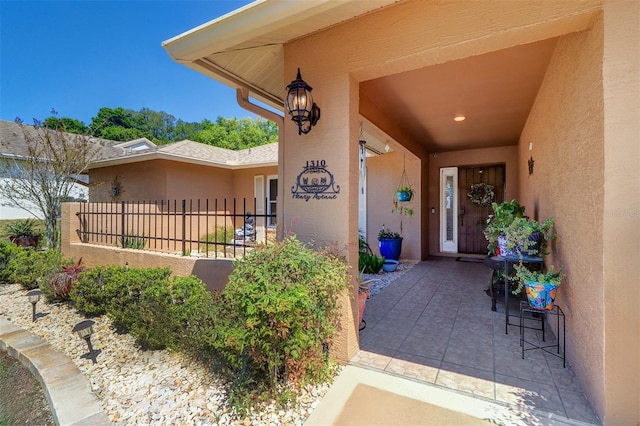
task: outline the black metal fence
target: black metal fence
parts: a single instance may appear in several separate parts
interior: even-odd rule
[[[268,243],[275,240],[275,214],[256,214],[258,201],[254,198],[248,207],[247,200],[243,199],[240,207],[235,198],[231,201],[214,199],[212,200],[186,200],[135,201],[82,203],[78,212],[79,226],[77,231],[81,241],[86,243],[180,254],[184,256],[213,257],[234,257],[244,254],[247,249],[258,243]]]

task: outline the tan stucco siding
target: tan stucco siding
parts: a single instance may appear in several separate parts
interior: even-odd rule
[[[564,36],[560,38],[534,105],[520,139],[519,150],[520,176],[520,202],[526,206],[528,215],[539,220],[554,217],[558,237],[553,246],[554,254],[547,259],[547,266],[552,263],[566,271],[567,277],[561,285],[558,302],[566,312],[567,328],[567,355],[594,407],[601,416],[604,411],[604,346],[606,337],[604,311],[604,280],[602,244],[603,240],[604,173],[603,97],[601,64],[602,60],[603,20],[599,19],[592,30]],[[534,161],[534,172],[529,176],[527,163],[531,157]]]
[[[212,200],[216,198],[222,199],[233,197],[233,173],[231,170],[199,165],[169,161],[158,161],[156,167],[165,169],[166,177],[167,197],[170,199],[208,199]]]
[[[278,176],[278,169],[275,167],[264,167],[252,169],[245,169],[235,170],[233,173],[233,193],[238,203],[238,208],[242,208],[242,200],[246,198],[247,206],[247,210],[254,212],[254,205],[255,189],[254,178],[261,175],[264,179],[263,183],[264,187],[263,189],[265,198],[267,194],[266,184],[268,184],[267,179],[268,176]],[[256,205],[260,206],[265,204],[265,200],[256,200]]]
[[[107,202],[127,200],[150,200],[163,199],[167,193],[166,180],[166,174],[163,168],[157,166],[157,162],[142,162],[129,165],[123,165],[93,169],[89,171],[90,181],[89,200],[92,202]],[[120,188],[120,193],[114,198],[111,191],[116,177]]]
[[[403,238],[401,259],[421,260],[420,237],[421,217],[422,213],[420,198],[422,193],[420,175],[421,168],[419,159],[410,153],[394,152],[377,157],[367,159],[367,241],[374,253],[379,254],[377,235],[383,225],[393,231],[400,232],[400,221],[402,221],[402,234]],[[403,169],[405,165],[408,179],[414,191],[414,199],[402,207],[413,208],[414,214],[410,216],[398,214],[394,207],[395,192],[400,182]]]
[[[439,153],[435,156],[431,156],[429,160],[429,186],[428,195],[429,205],[422,209],[428,213],[433,206],[436,210],[436,214],[426,213],[430,215],[429,228],[429,255],[440,255],[440,207],[439,203],[440,195],[440,169],[446,167],[471,166],[476,165],[505,164],[505,199],[510,200],[518,198],[518,181],[519,175],[517,146],[480,149]]]
[[[309,134],[300,136],[291,120],[285,120],[281,149],[283,170],[281,174],[285,191],[295,183],[295,178],[306,160],[326,159],[342,190],[336,201],[310,203],[290,198],[289,193],[283,197],[284,225],[295,231],[302,239],[328,243],[346,251],[346,256],[351,265],[357,265],[357,195],[359,112],[424,161],[421,182],[428,185],[426,151],[415,148],[420,141],[408,140],[402,129],[394,128],[381,117],[368,116],[369,111],[361,109],[358,84],[362,81],[547,38],[586,28],[593,18],[593,12],[600,7],[600,1],[564,2],[514,2],[494,1],[472,2],[440,2],[416,0],[404,2],[285,45],[285,69],[283,87],[294,78],[299,67],[306,82],[314,88],[314,99],[322,110],[322,118]],[[352,303],[351,314],[343,317],[343,331],[337,340],[334,356],[343,361],[354,355],[357,345]],[[423,230],[429,219],[422,215]]]
[[[228,201],[230,211],[234,196],[238,201],[237,207],[241,209],[243,205],[243,198],[247,198],[247,206],[253,209],[254,187],[254,175],[277,175],[277,167],[260,167],[234,170],[166,160],[152,160],[123,165],[91,169],[90,174],[90,202],[97,202],[157,200],[202,200],[209,199],[212,204],[217,198],[221,208],[225,197]],[[111,190],[116,175],[122,192],[116,197],[112,196]],[[209,208],[213,210],[213,203]]]
[[[604,42],[603,85],[605,113],[604,118],[604,214],[602,222],[604,239],[603,251],[605,347],[604,380],[605,396],[604,419],[606,424],[640,424],[640,310],[637,305],[640,298],[640,222],[640,1],[606,1],[604,9]]]

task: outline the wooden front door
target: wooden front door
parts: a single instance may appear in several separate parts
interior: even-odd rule
[[[483,235],[482,231],[486,225],[487,216],[492,212],[491,205],[481,206],[474,204],[468,195],[471,190],[473,184],[484,183],[492,185],[495,196],[494,201],[498,203],[504,201],[505,185],[505,168],[503,164],[496,165],[465,167],[458,167],[459,206],[458,213],[458,252],[472,254],[487,254],[487,242]]]

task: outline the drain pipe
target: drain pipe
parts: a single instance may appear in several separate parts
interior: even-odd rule
[[[284,117],[280,115],[250,102],[249,99],[249,91],[245,88],[238,88],[236,91],[236,99],[239,106],[255,114],[275,123],[279,128],[278,137],[278,193],[283,195],[284,185],[284,173],[285,169],[283,135],[284,121]],[[284,215],[283,202],[277,204],[276,216],[281,220],[277,220],[276,231],[276,237],[279,242],[284,236]]]
[[[264,118],[277,124],[279,128],[282,128],[284,123],[284,117],[280,115],[250,102],[249,99],[249,91],[245,88],[237,88],[236,91],[236,95],[237,103],[243,108]]]

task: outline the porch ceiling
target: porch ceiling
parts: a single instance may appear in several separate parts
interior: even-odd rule
[[[427,152],[440,152],[517,144],[519,137],[539,88],[557,40],[554,38],[362,82],[360,86],[361,97],[375,104],[379,111],[400,124],[411,138],[425,146]],[[238,10],[164,42],[163,46],[174,60],[234,88],[247,88],[253,98],[282,111],[285,93],[284,58],[284,44],[397,2],[393,0],[344,1],[320,0],[294,2],[274,0],[258,0]],[[375,136],[382,134],[365,119],[364,125],[369,144],[379,150],[387,143]],[[461,113],[468,118],[462,122],[454,122],[453,117]]]

